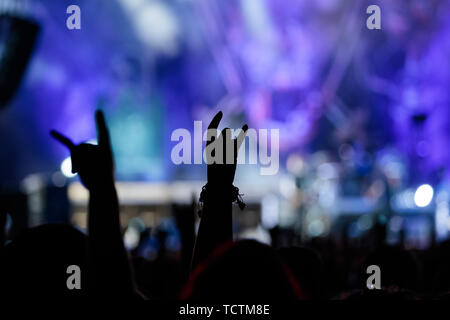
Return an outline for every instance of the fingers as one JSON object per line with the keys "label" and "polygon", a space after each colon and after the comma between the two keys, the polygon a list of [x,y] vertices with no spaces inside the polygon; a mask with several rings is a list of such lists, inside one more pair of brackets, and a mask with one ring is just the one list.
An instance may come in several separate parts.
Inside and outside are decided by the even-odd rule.
{"label": "fingers", "polygon": [[248,130],[248,126],[246,123],[242,128],[242,129],[237,138],[237,150],[239,150],[240,146],[241,146],[244,140],[246,135],[246,131]]}
{"label": "fingers", "polygon": [[54,130],[52,130],[51,129],[50,134],[53,138],[57,140],[63,144],[72,151],[73,150],[75,146],[71,140],[60,133]]}
{"label": "fingers", "polygon": [[101,110],[97,110],[96,113],[97,134],[98,136],[98,145],[110,149],[110,139],[108,129],[106,125],[106,124],[103,112]]}
{"label": "fingers", "polygon": [[220,137],[223,139],[231,139],[231,129],[227,127],[228,128],[224,128],[221,132]]}
{"label": "fingers", "polygon": [[[235,140],[235,142],[236,152],[237,152],[244,141],[248,127],[246,123],[242,128],[238,136]],[[210,129],[217,130],[219,124],[222,118],[223,114],[220,110],[214,117],[208,127],[208,131]],[[229,128],[224,128],[218,138],[223,140],[224,143],[232,137],[227,135]],[[208,139],[207,144],[208,145],[214,141],[216,139]]]}
{"label": "fingers", "polygon": [[208,129],[217,129],[219,124],[221,120],[223,115],[222,111],[219,111],[214,117],[208,127]]}
{"label": "fingers", "polygon": [[235,145],[235,139],[233,139],[231,129],[229,128],[224,128],[221,133],[220,137],[222,144],[222,148],[220,149],[222,152],[221,157],[224,157],[224,163],[228,164],[232,164],[236,163],[234,162],[236,154]]}
{"label": "fingers", "polygon": [[217,129],[220,122],[222,118],[223,114],[220,110],[214,117],[210,123],[208,127],[207,134],[207,142],[206,144],[207,146],[215,141],[217,136]]}

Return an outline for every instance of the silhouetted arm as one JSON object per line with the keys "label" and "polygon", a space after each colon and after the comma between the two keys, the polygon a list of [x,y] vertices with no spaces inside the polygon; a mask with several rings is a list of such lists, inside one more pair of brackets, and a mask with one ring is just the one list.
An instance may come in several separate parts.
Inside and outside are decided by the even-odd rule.
{"label": "silhouetted arm", "polygon": [[87,271],[89,292],[103,297],[124,296],[131,296],[135,294],[134,284],[127,254],[122,239],[119,217],[119,204],[114,182],[114,165],[108,130],[102,112],[97,110],[96,116],[98,139],[98,145],[83,144],[74,145],[71,140],[57,132],[51,131],[52,136],[70,149],[72,160],[72,172],[78,172],[83,183],[89,191],[88,222],[88,257],[89,267]]}
{"label": "silhouetted arm", "polygon": [[128,296],[134,294],[134,286],[128,256],[122,240],[121,230],[119,216],[119,205],[116,190],[113,181],[109,181],[100,188],[94,188],[90,191],[88,225],[88,244],[90,267],[89,271],[93,286],[92,291],[99,293],[114,296]]}
{"label": "silhouetted arm", "polygon": [[[223,244],[232,240],[232,193],[237,161],[237,152],[243,141],[248,127],[244,125],[237,139],[233,139],[228,128],[224,129],[217,139],[212,139],[207,144],[207,154],[208,166],[207,171],[208,181],[206,189],[206,195],[203,204],[202,214],[197,237],[195,244],[191,268],[195,268],[199,263],[207,257],[218,247]],[[213,157],[218,150],[222,147],[223,159],[221,163],[212,162],[208,156],[208,150],[212,150]],[[217,130],[220,121],[222,117],[222,112],[218,112],[209,125],[208,130]],[[226,145],[232,146],[233,150],[234,160],[232,164],[226,164],[227,150]]]}
{"label": "silhouetted arm", "polygon": [[219,188],[215,190],[210,189],[214,195],[207,199],[205,199],[200,223],[196,241],[195,243],[194,252],[192,263],[192,269],[196,267],[199,263],[209,256],[214,250],[214,249],[227,242],[232,241],[232,204],[225,195],[225,189]]}

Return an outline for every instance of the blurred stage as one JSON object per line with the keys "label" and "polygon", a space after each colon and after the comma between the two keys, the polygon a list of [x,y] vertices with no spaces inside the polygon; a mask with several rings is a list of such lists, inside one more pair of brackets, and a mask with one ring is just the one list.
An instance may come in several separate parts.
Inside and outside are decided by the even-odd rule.
{"label": "blurred stage", "polygon": [[[0,0],[0,68],[7,69],[5,49],[29,39],[10,26],[10,16],[19,17],[39,28],[29,61],[16,92],[0,108],[0,185],[11,219],[19,229],[48,222],[71,222],[85,228],[87,192],[71,174],[67,151],[50,138],[49,130],[56,129],[79,141],[95,142],[94,109],[104,109],[111,132],[124,228],[133,220],[152,228],[173,220],[173,205],[191,206],[192,199],[197,199],[206,178],[206,165],[175,165],[169,160],[175,143],[169,140],[174,129],[185,128],[192,133],[194,121],[208,122],[219,109],[225,113],[222,123],[235,129],[247,122],[251,129],[280,129],[280,171],[274,176],[260,176],[258,165],[243,165],[238,168],[235,181],[248,205],[246,212],[236,214],[236,236],[253,237],[270,242],[270,229],[292,230],[298,242],[324,237],[346,238],[356,242],[381,235],[390,243],[404,243],[413,248],[424,248],[448,238],[450,227],[450,179],[448,167],[450,160],[450,116],[448,83],[450,79],[450,4],[446,1],[394,1],[383,3],[382,30],[367,30],[365,10],[371,1],[333,0],[280,2],[275,0],[253,1],[238,0],[224,1],[196,0],[179,1],[137,0],[20,1],[18,6],[11,5],[14,1]],[[67,30],[66,25],[66,7],[72,4],[80,6],[82,14],[82,30]]]}

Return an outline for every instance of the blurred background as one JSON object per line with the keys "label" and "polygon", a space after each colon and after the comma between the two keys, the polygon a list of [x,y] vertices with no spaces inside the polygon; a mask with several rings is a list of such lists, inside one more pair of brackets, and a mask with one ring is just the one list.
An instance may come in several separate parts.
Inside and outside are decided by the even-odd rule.
{"label": "blurred background", "polygon": [[[82,229],[86,227],[87,192],[72,173],[67,150],[48,136],[51,129],[59,130],[77,142],[95,141],[94,109],[103,108],[109,125],[115,156],[125,242],[128,248],[151,260],[162,246],[175,257],[180,254],[184,228],[194,227],[197,220],[193,208],[206,178],[206,165],[173,165],[169,154],[176,143],[169,140],[174,129],[185,128],[193,133],[193,121],[200,120],[206,125],[218,110],[225,112],[221,125],[237,128],[248,122],[250,129],[280,129],[280,171],[274,176],[260,176],[258,165],[240,165],[235,180],[248,206],[245,212],[235,212],[234,226],[236,237],[257,239],[275,246],[320,241],[364,246],[369,243],[384,242],[421,250],[447,239],[450,229],[450,179],[448,167],[450,156],[450,116],[448,83],[450,79],[450,2],[442,0],[380,1],[350,0],[284,1],[272,0],[83,0],[56,0],[38,1],[0,0],[0,198],[8,215],[7,229],[11,237],[22,229],[45,223],[71,222]],[[366,9],[371,3],[381,6],[381,30],[368,30]],[[66,27],[67,7],[74,4],[81,8],[81,30],[70,30]]]}

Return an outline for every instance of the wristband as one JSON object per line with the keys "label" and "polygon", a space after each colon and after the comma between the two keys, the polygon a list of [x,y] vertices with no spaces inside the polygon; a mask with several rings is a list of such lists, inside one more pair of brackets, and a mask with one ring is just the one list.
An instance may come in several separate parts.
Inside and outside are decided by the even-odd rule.
{"label": "wristband", "polygon": [[[233,202],[232,203],[236,202],[241,210],[243,210],[246,206],[246,205],[243,201],[242,196],[242,195],[244,195],[239,193],[239,188],[238,188],[233,185],[231,185],[230,202]],[[202,187],[202,191],[201,191],[199,200],[200,208],[198,212],[199,217],[201,218],[202,213],[204,204],[206,200],[211,199],[212,195],[211,194],[211,190],[212,189],[208,188],[208,183]]]}

